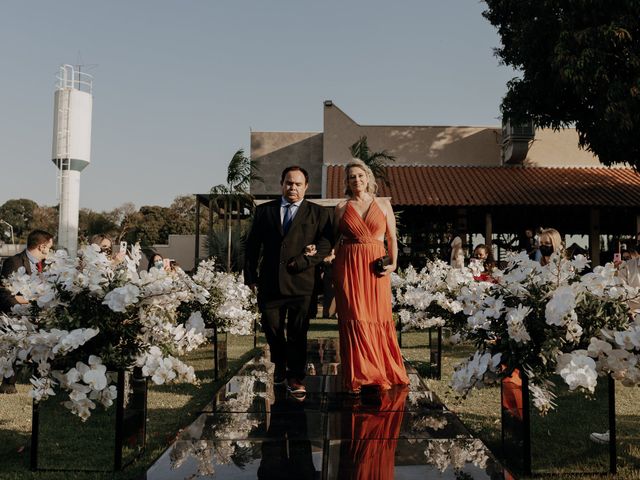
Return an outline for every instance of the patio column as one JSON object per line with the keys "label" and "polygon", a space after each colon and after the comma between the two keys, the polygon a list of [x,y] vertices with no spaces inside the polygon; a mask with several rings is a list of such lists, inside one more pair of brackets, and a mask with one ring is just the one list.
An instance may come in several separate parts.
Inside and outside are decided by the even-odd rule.
{"label": "patio column", "polygon": [[592,267],[600,265],[600,212],[598,208],[590,208],[590,220],[589,243],[589,248],[591,259],[591,263]]}
{"label": "patio column", "polygon": [[491,246],[492,242],[492,235],[493,231],[492,226],[492,215],[490,211],[485,213],[485,238],[484,243],[489,247]]}

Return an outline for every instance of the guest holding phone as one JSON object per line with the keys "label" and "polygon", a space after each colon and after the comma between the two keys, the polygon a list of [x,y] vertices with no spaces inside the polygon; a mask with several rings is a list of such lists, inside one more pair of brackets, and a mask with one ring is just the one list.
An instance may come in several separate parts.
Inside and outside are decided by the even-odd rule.
{"label": "guest holding phone", "polygon": [[106,234],[96,234],[91,237],[90,242],[91,244],[96,245],[100,248],[100,252],[106,255],[115,265],[123,261],[126,254],[126,242],[120,242],[125,244],[124,252],[122,249],[114,255],[113,252],[113,242],[110,236]]}

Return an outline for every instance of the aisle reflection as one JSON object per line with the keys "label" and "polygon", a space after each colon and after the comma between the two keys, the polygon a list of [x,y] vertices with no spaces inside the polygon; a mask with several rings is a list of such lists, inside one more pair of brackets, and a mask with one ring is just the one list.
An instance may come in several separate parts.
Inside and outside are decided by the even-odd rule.
{"label": "aisle reflection", "polygon": [[382,480],[392,480],[394,476],[395,457],[396,449],[405,412],[405,404],[409,389],[381,392],[372,403],[372,396],[367,396],[367,404],[356,403],[352,411],[343,411],[340,415],[342,432],[350,439],[341,442],[339,459],[330,459],[338,462],[337,477],[341,479]]}
{"label": "aisle reflection", "polygon": [[304,402],[288,396],[285,389],[276,387],[274,391],[274,403],[271,405],[267,431],[261,447],[261,459],[257,474],[258,479],[292,479],[311,480],[316,477],[316,470],[313,462],[312,451],[312,446],[308,433],[308,420]]}

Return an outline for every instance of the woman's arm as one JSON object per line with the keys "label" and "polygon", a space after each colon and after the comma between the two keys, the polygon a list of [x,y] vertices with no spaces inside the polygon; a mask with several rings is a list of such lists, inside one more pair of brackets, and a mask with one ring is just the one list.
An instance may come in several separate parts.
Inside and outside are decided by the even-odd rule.
{"label": "woman's arm", "polygon": [[382,210],[386,213],[386,222],[387,226],[386,233],[388,254],[392,263],[385,268],[385,275],[393,272],[397,269],[398,249],[395,216],[390,201],[386,199],[382,201],[384,202]]}
{"label": "woman's arm", "polygon": [[339,225],[346,208],[347,200],[343,200],[337,204],[334,210],[333,226],[334,252],[336,254],[340,246],[341,235],[339,232]]}

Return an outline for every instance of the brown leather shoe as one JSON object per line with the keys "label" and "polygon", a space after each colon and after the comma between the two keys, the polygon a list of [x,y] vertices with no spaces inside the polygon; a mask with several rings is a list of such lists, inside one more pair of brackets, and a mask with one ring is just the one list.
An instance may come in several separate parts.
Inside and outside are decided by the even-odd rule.
{"label": "brown leather shoe", "polygon": [[303,383],[298,379],[289,379],[288,384],[288,388],[289,392],[293,395],[305,395],[306,393],[306,389]]}

